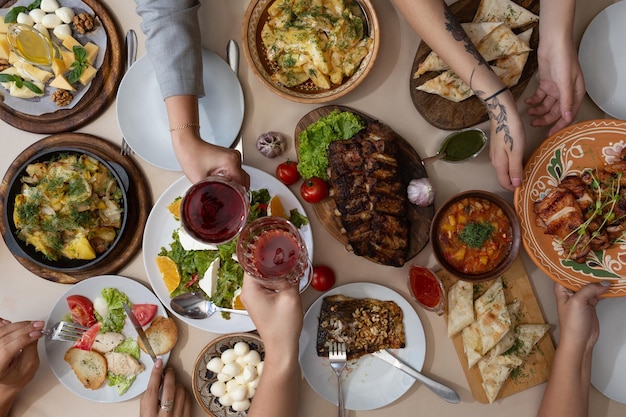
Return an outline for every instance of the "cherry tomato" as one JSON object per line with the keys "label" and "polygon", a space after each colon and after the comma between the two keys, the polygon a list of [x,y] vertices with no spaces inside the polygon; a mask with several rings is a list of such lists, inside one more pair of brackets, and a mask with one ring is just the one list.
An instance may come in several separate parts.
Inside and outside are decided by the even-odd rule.
{"label": "cherry tomato", "polygon": [[71,295],[66,298],[73,322],[86,327],[92,327],[97,321],[94,312],[94,307],[92,302],[87,297],[80,295]]}
{"label": "cherry tomato", "polygon": [[132,310],[141,325],[144,326],[150,322],[154,317],[157,311],[157,305],[153,304],[133,304]]}
{"label": "cherry tomato", "polygon": [[91,350],[96,337],[100,330],[102,326],[102,322],[97,322],[92,326],[82,335],[80,339],[75,342],[73,346],[78,349],[85,350]]}
{"label": "cherry tomato", "polygon": [[317,177],[312,177],[303,182],[300,189],[301,195],[305,201],[311,203],[315,203],[319,202],[323,200],[327,197],[328,193],[328,187],[325,181]]}
{"label": "cherry tomato", "polygon": [[291,185],[295,183],[300,179],[300,175],[297,169],[297,163],[293,161],[287,160],[277,166],[276,171],[276,176],[280,181],[286,185]]}
{"label": "cherry tomato", "polygon": [[312,276],[311,285],[315,290],[323,292],[328,290],[334,286],[335,282],[335,273],[330,267],[322,265],[318,265],[313,268],[313,272]]}

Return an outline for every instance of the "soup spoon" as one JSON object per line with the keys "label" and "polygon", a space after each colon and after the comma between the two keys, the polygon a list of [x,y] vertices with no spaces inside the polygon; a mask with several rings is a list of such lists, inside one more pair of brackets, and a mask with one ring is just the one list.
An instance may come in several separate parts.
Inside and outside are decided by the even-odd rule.
{"label": "soup spoon", "polygon": [[216,312],[231,313],[249,316],[248,312],[245,310],[241,310],[218,307],[212,302],[206,299],[202,293],[198,292],[191,292],[179,295],[173,298],[170,302],[171,308],[177,313],[183,316],[193,319],[201,319],[208,318]]}

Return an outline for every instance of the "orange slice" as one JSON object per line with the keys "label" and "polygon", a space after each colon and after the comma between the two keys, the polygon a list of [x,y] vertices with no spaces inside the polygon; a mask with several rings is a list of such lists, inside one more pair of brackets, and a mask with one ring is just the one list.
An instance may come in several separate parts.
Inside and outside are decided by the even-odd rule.
{"label": "orange slice", "polygon": [[166,256],[156,256],[156,262],[166,287],[169,293],[171,293],[177,288],[180,283],[181,279],[177,264],[170,258]]}
{"label": "orange slice", "polygon": [[278,196],[273,196],[270,200],[268,204],[267,211],[268,216],[275,216],[289,219],[288,216]]}
{"label": "orange slice", "polygon": [[180,220],[180,205],[181,207],[182,198],[179,197],[167,206],[167,208],[172,215],[173,215],[176,220]]}
{"label": "orange slice", "polygon": [[242,289],[237,289],[234,294],[233,300],[232,303],[232,308],[235,309],[240,310],[244,310],[246,309],[240,298],[241,290]]}

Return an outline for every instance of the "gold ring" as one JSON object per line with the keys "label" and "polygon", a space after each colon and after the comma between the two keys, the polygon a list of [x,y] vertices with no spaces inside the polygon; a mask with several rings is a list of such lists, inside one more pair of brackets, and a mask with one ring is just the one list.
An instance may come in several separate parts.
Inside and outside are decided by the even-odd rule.
{"label": "gold ring", "polygon": [[174,400],[167,400],[162,402],[160,408],[165,411],[168,412],[172,411],[174,408]]}

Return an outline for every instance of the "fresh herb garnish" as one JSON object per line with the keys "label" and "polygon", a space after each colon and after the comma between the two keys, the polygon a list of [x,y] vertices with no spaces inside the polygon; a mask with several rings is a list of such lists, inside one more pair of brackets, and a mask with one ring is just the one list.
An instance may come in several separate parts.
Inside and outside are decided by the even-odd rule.
{"label": "fresh herb garnish", "polygon": [[21,13],[26,13],[37,8],[40,8],[41,0],[37,0],[27,6],[18,6],[14,7],[5,15],[4,20],[5,23],[13,23],[17,22],[17,16]]}
{"label": "fresh herb garnish", "polygon": [[469,247],[475,248],[479,248],[483,246],[486,241],[488,240],[495,229],[493,225],[487,222],[469,222],[463,229],[459,235],[459,239]]}
{"label": "fresh herb garnish", "polygon": [[71,69],[70,73],[68,77],[68,82],[72,84],[76,83],[82,75],[85,69],[89,64],[87,61],[87,53],[84,47],[76,45],[73,49],[75,60],[71,65]]}
{"label": "fresh herb garnish", "polygon": [[25,80],[21,77],[17,75],[13,74],[0,74],[0,82],[4,83],[5,82],[14,82],[17,88],[25,87],[37,94],[43,94],[42,90],[34,83],[27,80]]}

